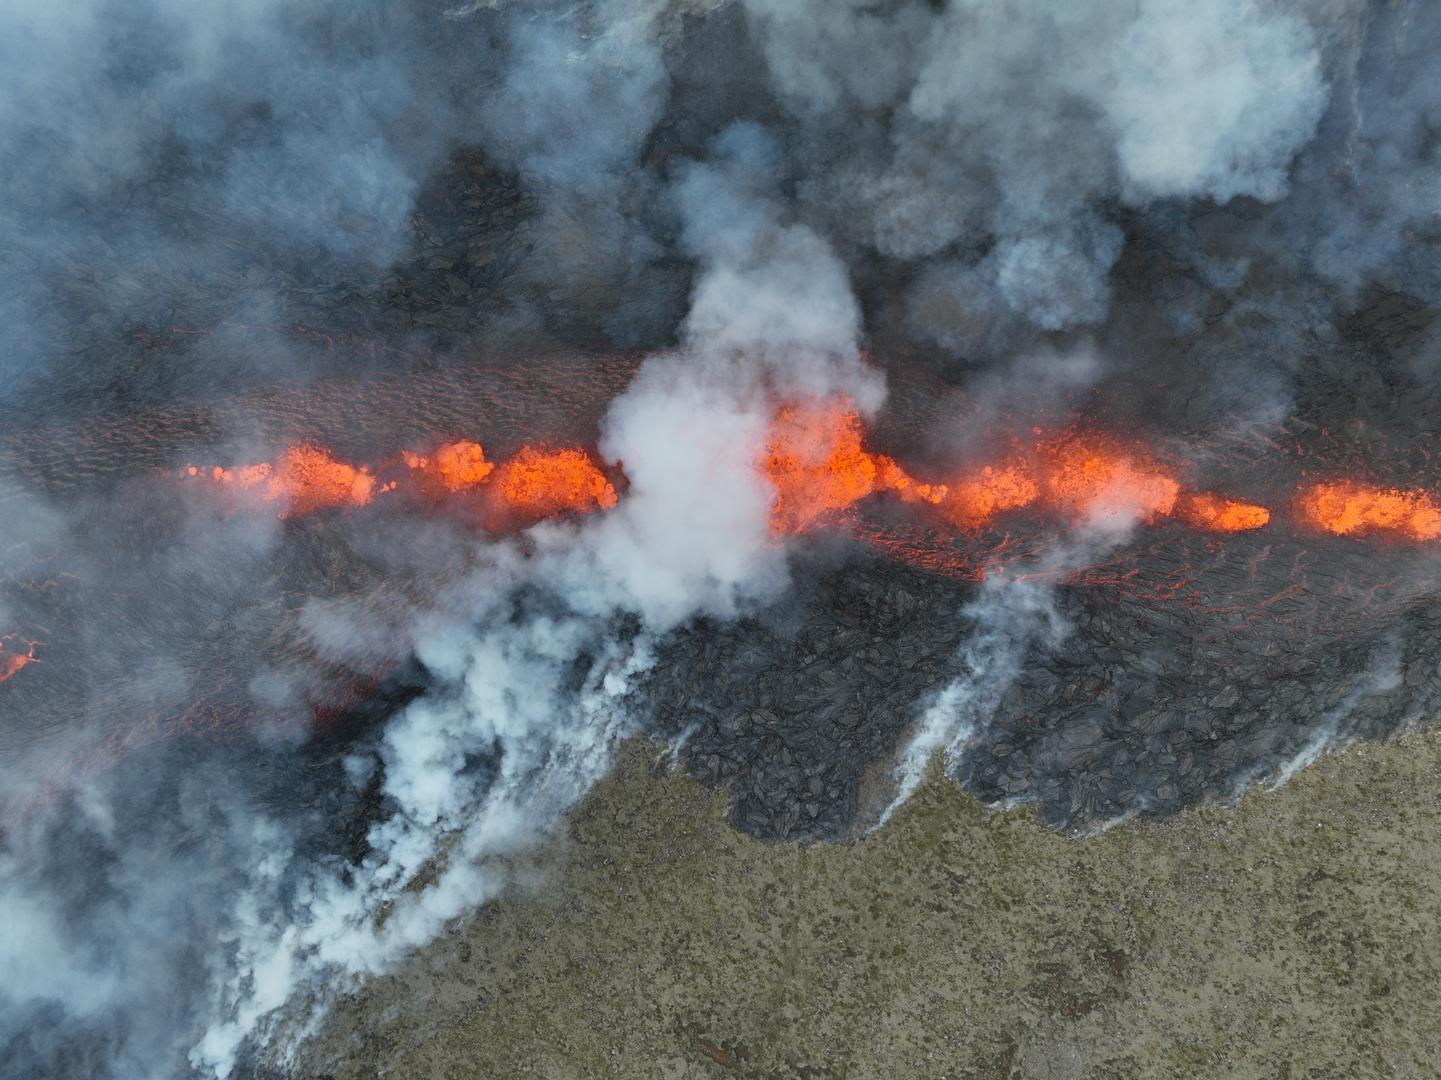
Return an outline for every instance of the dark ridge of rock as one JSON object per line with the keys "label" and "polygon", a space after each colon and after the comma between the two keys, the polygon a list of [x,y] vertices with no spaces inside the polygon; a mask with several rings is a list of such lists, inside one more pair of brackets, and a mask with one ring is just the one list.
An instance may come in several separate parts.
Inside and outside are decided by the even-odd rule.
{"label": "dark ridge of rock", "polygon": [[837,568],[801,576],[794,596],[764,617],[726,626],[702,624],[687,628],[667,645],[649,690],[659,729],[687,738],[681,755],[690,771],[709,784],[731,784],[735,824],[756,836],[791,839],[840,836],[853,822],[862,772],[891,753],[918,700],[949,676],[965,626],[957,613],[976,586],[934,577],[864,554]]}
{"label": "dark ridge of rock", "polygon": [[[1131,814],[1166,814],[1197,803],[1229,798],[1249,784],[1275,777],[1292,761],[1332,740],[1375,739],[1428,723],[1441,709],[1441,602],[1415,598],[1390,627],[1357,614],[1357,632],[1313,637],[1277,634],[1265,623],[1214,633],[1205,613],[1100,588],[1060,585],[1053,599],[1070,631],[1054,648],[1031,645],[1018,675],[952,767],[963,788],[987,802],[1031,801],[1053,826],[1084,831]],[[977,624],[964,609],[979,587],[862,554],[840,566],[803,573],[795,596],[764,617],[730,625],[694,624],[667,646],[650,685],[658,731],[685,740],[680,756],[689,772],[708,784],[729,788],[735,826],[774,841],[837,838],[856,825],[860,782],[869,769],[889,763],[932,692],[959,674],[960,651]]]}

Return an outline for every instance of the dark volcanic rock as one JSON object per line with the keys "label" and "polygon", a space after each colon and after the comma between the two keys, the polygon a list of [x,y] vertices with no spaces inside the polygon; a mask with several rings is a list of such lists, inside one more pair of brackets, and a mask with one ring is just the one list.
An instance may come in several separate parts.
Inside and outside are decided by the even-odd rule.
{"label": "dark volcanic rock", "polygon": [[[1092,585],[1061,584],[1053,599],[1070,631],[1055,648],[1033,647],[997,707],[952,766],[962,786],[986,802],[1034,801],[1044,819],[1060,828],[1089,829],[1124,815],[1168,813],[1197,802],[1228,798],[1331,741],[1378,737],[1431,720],[1441,703],[1437,604],[1420,596],[1383,618],[1365,611],[1308,609],[1299,626],[1280,617],[1217,627],[1218,617],[1204,607]],[[978,624],[967,606],[978,587],[861,553],[839,567],[800,569],[798,594],[765,616],[731,625],[694,624],[668,645],[651,686],[660,731],[685,739],[681,759],[706,783],[730,786],[736,826],[769,840],[835,837],[854,825],[861,777],[871,767],[888,762],[932,691],[960,673],[960,651]],[[1318,614],[1338,620],[1329,632],[1318,631]]]}
{"label": "dark volcanic rock", "polygon": [[862,554],[844,566],[803,576],[794,596],[764,617],[728,626],[701,624],[687,629],[668,646],[651,689],[661,730],[687,734],[683,757],[690,771],[707,782],[732,784],[735,823],[758,836],[781,839],[833,836],[845,831],[854,818],[861,774],[869,765],[889,755],[927,689],[944,681],[954,667],[954,653],[967,627],[957,613],[975,586],[921,573]]}

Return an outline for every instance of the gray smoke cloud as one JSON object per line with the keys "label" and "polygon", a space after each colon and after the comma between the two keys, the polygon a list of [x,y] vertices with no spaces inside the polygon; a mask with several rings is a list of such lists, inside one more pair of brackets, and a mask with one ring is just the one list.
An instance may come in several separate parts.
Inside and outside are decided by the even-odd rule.
{"label": "gray smoke cloud", "polygon": [[94,0],[62,6],[13,0],[0,13],[8,90],[0,99],[0,168],[9,196],[1,213],[4,347],[0,384],[7,401],[51,385],[52,392],[99,391],[115,376],[105,363],[106,334],[118,326],[163,323],[180,306],[192,317],[224,318],[278,302],[277,292],[329,277],[366,276],[393,260],[409,242],[407,222],[420,186],[460,127],[444,89],[449,62],[408,7],[391,5],[297,5],[281,0],[224,4],[145,0],[133,4]]}
{"label": "gray smoke cloud", "polygon": [[1434,258],[1441,201],[1434,130],[1441,117],[1441,88],[1423,74],[1426,58],[1441,41],[1441,14],[1428,5],[1367,5],[1332,20],[1336,60],[1330,109],[1315,143],[1298,159],[1294,184],[1296,196],[1277,209],[1278,240],[1303,253],[1308,270],[1341,287],[1353,303],[1368,283],[1409,292],[1433,304],[1440,293]]}
{"label": "gray smoke cloud", "polygon": [[[745,6],[762,35],[777,94],[800,123],[813,178],[803,191],[812,211],[884,256],[927,264],[911,311],[918,327],[946,347],[986,352],[1014,338],[1014,331],[986,340],[1007,319],[1048,332],[1099,323],[1108,312],[1109,275],[1124,242],[1117,211],[1166,199],[1277,200],[1286,193],[1289,164],[1316,128],[1328,95],[1315,36],[1300,14],[1252,3],[1120,3],[1096,0],[1064,7],[1028,2],[931,5],[779,4],[758,0]],[[957,296],[954,316],[942,311],[939,293]]]}
{"label": "gray smoke cloud", "polygon": [[[683,296],[664,272],[665,243],[652,208],[661,197],[658,178],[635,168],[637,159],[666,106],[669,78],[655,30],[659,7],[610,3],[587,9],[507,7],[499,27],[503,72],[495,93],[480,105],[477,136],[497,162],[519,172],[523,185],[539,200],[539,212],[524,225],[522,240],[530,250],[512,286],[505,322],[514,332],[541,332],[560,310],[569,322],[591,324],[623,348],[654,337],[682,308]],[[464,9],[453,16],[464,22]]]}
{"label": "gray smoke cloud", "polygon": [[975,625],[959,655],[959,673],[926,702],[892,770],[893,793],[870,830],[880,830],[922,785],[931,762],[939,756],[949,770],[955,768],[967,742],[987,724],[1021,670],[1029,652],[1049,647],[1065,635],[1067,627],[1055,607],[1050,586],[1001,574],[986,580],[977,599],[962,610],[961,617]]}
{"label": "gray smoke cloud", "polygon": [[824,239],[807,226],[789,219],[775,197],[779,154],[774,139],[755,125],[741,124],[725,129],[715,141],[710,162],[683,165],[673,190],[683,224],[682,242],[698,263],[699,274],[682,330],[688,348],[707,362],[760,364],[803,393],[822,396],[843,391],[857,398],[859,407],[870,413],[881,404],[883,389],[859,364],[860,312],[845,268]]}

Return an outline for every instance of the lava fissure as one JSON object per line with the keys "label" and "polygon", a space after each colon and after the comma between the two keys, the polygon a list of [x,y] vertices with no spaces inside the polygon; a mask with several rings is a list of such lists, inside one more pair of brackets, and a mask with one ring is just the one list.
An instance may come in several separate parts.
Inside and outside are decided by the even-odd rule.
{"label": "lava fissure", "polygon": [[[1159,463],[1140,446],[1079,428],[1053,436],[1036,429],[1034,445],[930,481],[916,478],[891,457],[867,450],[864,420],[846,398],[785,403],[775,411],[757,467],[774,490],[769,527],[778,538],[806,533],[846,515],[871,496],[882,493],[915,508],[921,518],[961,534],[974,534],[1006,515],[1024,511],[1040,519],[1081,526],[1120,529],[1172,520],[1208,534],[1256,531],[1273,523],[1270,507],[1208,490],[1186,490],[1176,470]],[[492,461],[481,444],[463,438],[422,451],[402,450],[399,469],[348,464],[313,442],[287,448],[275,461],[226,468],[187,466],[185,474],[277,506],[278,517],[294,517],[329,508],[369,506],[378,496],[404,489],[431,500],[470,500],[491,529],[522,527],[554,516],[610,509],[622,499],[625,478],[618,471],[613,479],[584,448],[524,445],[505,461]],[[1389,488],[1352,480],[1302,482],[1292,499],[1290,520],[1300,528],[1349,537],[1381,536],[1410,541],[1441,540],[1441,501],[1420,489]]]}
{"label": "lava fissure", "polygon": [[32,640],[20,640],[16,634],[0,635],[0,683],[8,680],[30,665],[41,663],[40,658],[36,656],[36,650],[40,643]]}

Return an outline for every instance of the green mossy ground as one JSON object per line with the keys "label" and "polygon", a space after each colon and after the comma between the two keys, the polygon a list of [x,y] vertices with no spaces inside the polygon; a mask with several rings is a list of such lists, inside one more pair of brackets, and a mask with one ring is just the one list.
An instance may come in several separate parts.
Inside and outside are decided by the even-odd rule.
{"label": "green mossy ground", "polygon": [[545,854],[515,896],[488,906],[399,971],[344,1002],[307,1050],[302,1075],[426,1078],[846,1078],[1328,1078],[1441,1077],[1441,732],[1328,756],[1277,792],[1252,791],[1237,807],[1206,807],[1164,822],[1133,822],[1081,841],[1050,831],[1025,810],[989,814],[942,777],[933,778],[885,829],[853,845],[778,846],[751,841],[725,823],[723,799],[682,778],[652,775],[650,747],[630,745],[616,770],[571,817],[568,836]]}

